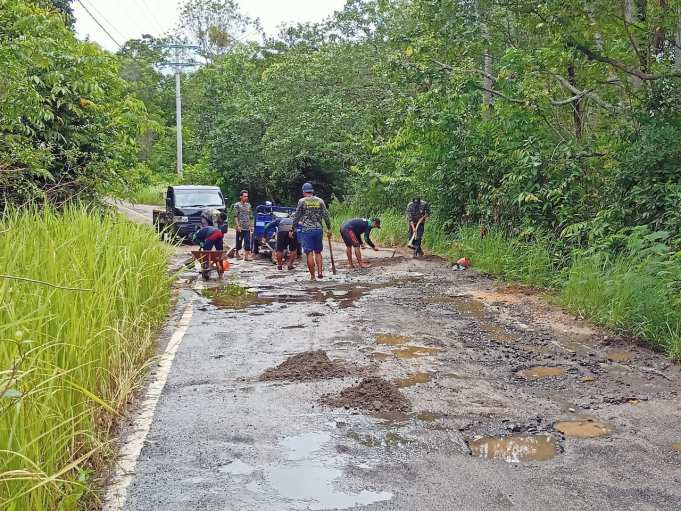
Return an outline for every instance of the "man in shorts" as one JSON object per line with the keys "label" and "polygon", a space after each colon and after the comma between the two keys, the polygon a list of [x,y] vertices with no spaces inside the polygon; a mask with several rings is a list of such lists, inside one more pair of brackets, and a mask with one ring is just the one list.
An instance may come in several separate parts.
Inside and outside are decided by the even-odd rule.
{"label": "man in shorts", "polygon": [[[322,254],[323,248],[323,222],[327,225],[327,237],[331,238],[331,220],[324,201],[314,195],[314,189],[311,183],[305,183],[302,188],[303,197],[299,202],[293,217],[293,230],[289,236],[293,237],[296,227],[300,224],[302,229],[301,234],[301,243],[307,259],[307,265],[312,281],[323,278]],[[317,272],[315,278],[315,265]]]}
{"label": "man in shorts", "polygon": [[346,254],[350,267],[355,268],[352,259],[353,248],[357,261],[358,265],[361,269],[367,267],[363,261],[361,252],[362,244],[362,235],[364,235],[366,243],[373,249],[378,250],[370,238],[370,233],[373,228],[380,228],[380,219],[376,218],[371,220],[363,218],[356,218],[346,221],[341,227],[340,234],[346,246]]}
{"label": "man in shorts", "polygon": [[251,260],[251,251],[253,224],[253,213],[251,205],[249,202],[249,195],[248,191],[244,190],[240,192],[240,201],[234,204],[236,236],[236,251],[235,255],[238,260],[240,256],[239,252],[243,246],[244,251],[243,261]]}
{"label": "man in shorts", "polygon": [[277,218],[265,226],[265,233],[272,227],[277,227],[276,248],[276,260],[278,270],[283,270],[284,251],[288,251],[287,266],[289,270],[293,269],[297,254],[298,248],[293,221],[290,216],[285,218]]}

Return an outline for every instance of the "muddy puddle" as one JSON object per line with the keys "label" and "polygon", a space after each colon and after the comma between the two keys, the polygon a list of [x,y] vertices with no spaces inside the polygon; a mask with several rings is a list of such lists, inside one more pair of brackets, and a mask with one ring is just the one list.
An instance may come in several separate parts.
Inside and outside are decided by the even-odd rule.
{"label": "muddy puddle", "polygon": [[441,413],[427,411],[417,412],[416,417],[417,419],[424,422],[435,422],[445,416]]}
{"label": "muddy puddle", "polygon": [[503,437],[483,437],[467,442],[473,456],[488,459],[496,459],[505,461],[509,463],[517,463],[533,461],[547,461],[555,457],[559,452],[559,447],[555,439],[548,435],[516,435]]}
{"label": "muddy puddle", "polygon": [[633,352],[623,351],[608,351],[607,356],[608,360],[621,363],[628,362],[632,360],[634,356]]}
{"label": "muddy puddle", "polygon": [[420,357],[428,356],[440,351],[440,348],[427,347],[419,346],[406,346],[406,347],[398,349],[393,350],[392,352],[397,358],[402,359],[410,359]]}
{"label": "muddy puddle", "polygon": [[407,377],[394,380],[394,385],[399,388],[406,388],[414,386],[418,384],[424,384],[430,382],[432,378],[432,374],[427,372],[421,372],[408,375]]}
{"label": "muddy puddle", "polygon": [[681,453],[681,442],[677,443],[672,443],[672,448],[673,450],[679,452],[677,453]]}
{"label": "muddy puddle", "polygon": [[565,374],[566,369],[561,367],[545,367],[541,366],[520,370],[515,374],[519,377],[528,380],[537,380],[547,378],[552,378],[559,377]]}
{"label": "muddy puddle", "polygon": [[331,456],[324,452],[325,446],[331,443],[331,435],[327,433],[317,433],[313,432],[286,438],[282,442],[282,446],[286,452],[286,461],[266,466],[263,470],[263,478],[254,480],[245,486],[249,491],[275,493],[282,502],[282,509],[287,508],[292,504],[297,504],[293,509],[299,509],[299,505],[304,505],[306,509],[316,510],[331,509],[343,509],[369,505],[373,503],[390,500],[393,496],[392,492],[363,490],[358,492],[344,492],[337,489],[337,481],[341,480],[343,475],[342,458]]}
{"label": "muddy puddle", "polygon": [[564,434],[565,436],[577,438],[595,438],[608,435],[614,430],[609,424],[593,420],[581,420],[579,421],[565,421],[554,423],[554,429]]}
{"label": "muddy puddle", "polygon": [[277,380],[300,381],[310,381],[345,377],[351,374],[351,370],[342,364],[332,362],[324,351],[311,351],[298,354],[292,356],[276,367],[267,370],[260,376],[260,380],[264,381]]}
{"label": "muddy puddle", "polygon": [[380,345],[399,345],[406,344],[410,339],[408,336],[393,334],[382,333],[375,336],[376,343]]}
{"label": "muddy puddle", "polygon": [[396,386],[381,378],[377,377],[369,377],[363,379],[359,384],[345,389],[339,393],[334,395],[323,395],[320,401],[324,404],[335,407],[350,409],[351,408],[379,412],[405,412],[409,411],[411,407],[407,398],[400,392]]}
{"label": "muddy puddle", "polygon": [[223,285],[225,286],[206,288],[201,291],[201,295],[209,300],[214,305],[221,308],[230,309],[243,309],[254,305],[271,302],[267,301],[262,301],[256,294],[241,286],[235,284]]}
{"label": "muddy puddle", "polygon": [[386,360],[394,357],[395,356],[390,353],[376,352],[374,352],[370,354],[370,358],[374,360],[380,361],[384,361]]}

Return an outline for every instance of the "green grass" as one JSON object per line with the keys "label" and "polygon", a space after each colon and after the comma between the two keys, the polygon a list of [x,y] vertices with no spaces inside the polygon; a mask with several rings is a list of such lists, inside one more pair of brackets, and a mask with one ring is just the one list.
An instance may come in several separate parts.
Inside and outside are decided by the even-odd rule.
{"label": "green grass", "polygon": [[[565,259],[554,242],[547,238],[539,238],[528,241],[510,237],[500,230],[492,229],[482,238],[478,226],[461,226],[455,234],[446,232],[438,218],[433,216],[427,225],[423,246],[427,251],[453,261],[463,256],[469,257],[475,269],[505,280],[543,288],[553,288],[559,292],[559,301],[563,306],[588,318],[597,324],[639,337],[674,358],[681,359],[681,298],[678,292],[681,270],[674,270],[680,265],[669,262],[665,265],[659,261],[649,259],[640,261],[631,256],[607,257],[604,253],[581,258],[575,254]],[[394,211],[378,212],[335,203],[331,210],[335,236],[343,220],[355,217],[381,216],[383,228],[373,236],[381,246],[404,246],[406,242],[406,220],[402,213]]]}
{"label": "green grass", "polygon": [[150,185],[139,189],[131,193],[127,199],[136,204],[140,204],[160,206],[165,205],[165,196],[168,185],[164,184],[159,184],[155,185]]}
{"label": "green grass", "polygon": [[109,441],[116,417],[140,383],[153,350],[153,335],[169,309],[170,279],[166,268],[169,251],[150,228],[132,224],[114,215],[100,216],[84,209],[71,209],[59,215],[49,212],[12,212],[0,218],[0,274],[31,279],[79,290],[68,290],[28,281],[0,277],[0,444],[0,508],[12,511],[72,510],[81,498],[92,499],[91,489],[112,451]]}
{"label": "green grass", "polygon": [[668,279],[663,275],[651,272],[651,268],[656,266],[649,261],[635,261],[632,257],[620,256],[611,259],[597,255],[582,259],[577,259],[567,272],[567,277],[560,293],[561,303],[570,309],[590,318],[595,322],[645,339],[657,348],[664,351],[674,358],[681,358],[681,302],[678,295],[670,288]]}

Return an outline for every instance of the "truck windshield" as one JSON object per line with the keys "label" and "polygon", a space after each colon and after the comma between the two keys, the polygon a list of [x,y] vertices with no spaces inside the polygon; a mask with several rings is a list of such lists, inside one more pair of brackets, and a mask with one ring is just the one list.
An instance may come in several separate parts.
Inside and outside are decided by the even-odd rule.
{"label": "truck windshield", "polygon": [[175,190],[175,206],[179,208],[186,207],[222,207],[224,204],[221,196],[217,190]]}

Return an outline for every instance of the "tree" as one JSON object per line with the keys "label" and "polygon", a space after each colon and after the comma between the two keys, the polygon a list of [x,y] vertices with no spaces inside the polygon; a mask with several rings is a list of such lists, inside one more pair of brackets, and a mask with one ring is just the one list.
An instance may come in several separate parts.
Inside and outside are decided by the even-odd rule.
{"label": "tree", "polygon": [[110,193],[125,180],[129,168],[134,165],[137,155],[136,136],[145,129],[147,119],[143,104],[128,93],[126,83],[120,78],[115,57],[99,49],[96,45],[79,41],[65,25],[63,18],[26,0],[0,0],[0,61],[4,63],[0,79],[0,210],[8,203],[18,205],[35,201],[48,201],[59,204],[76,199],[95,199],[104,188]]}
{"label": "tree", "polygon": [[41,5],[47,7],[52,7],[58,11],[65,16],[65,20],[67,25],[72,29],[75,22],[72,5],[71,5],[73,0],[37,0],[38,5]]}
{"label": "tree", "polygon": [[180,20],[176,31],[178,40],[186,40],[198,45],[200,54],[210,62],[218,56],[226,53],[233,49],[250,32],[256,32],[260,30],[258,21],[254,20],[243,14],[235,0],[185,0],[180,10]]}

